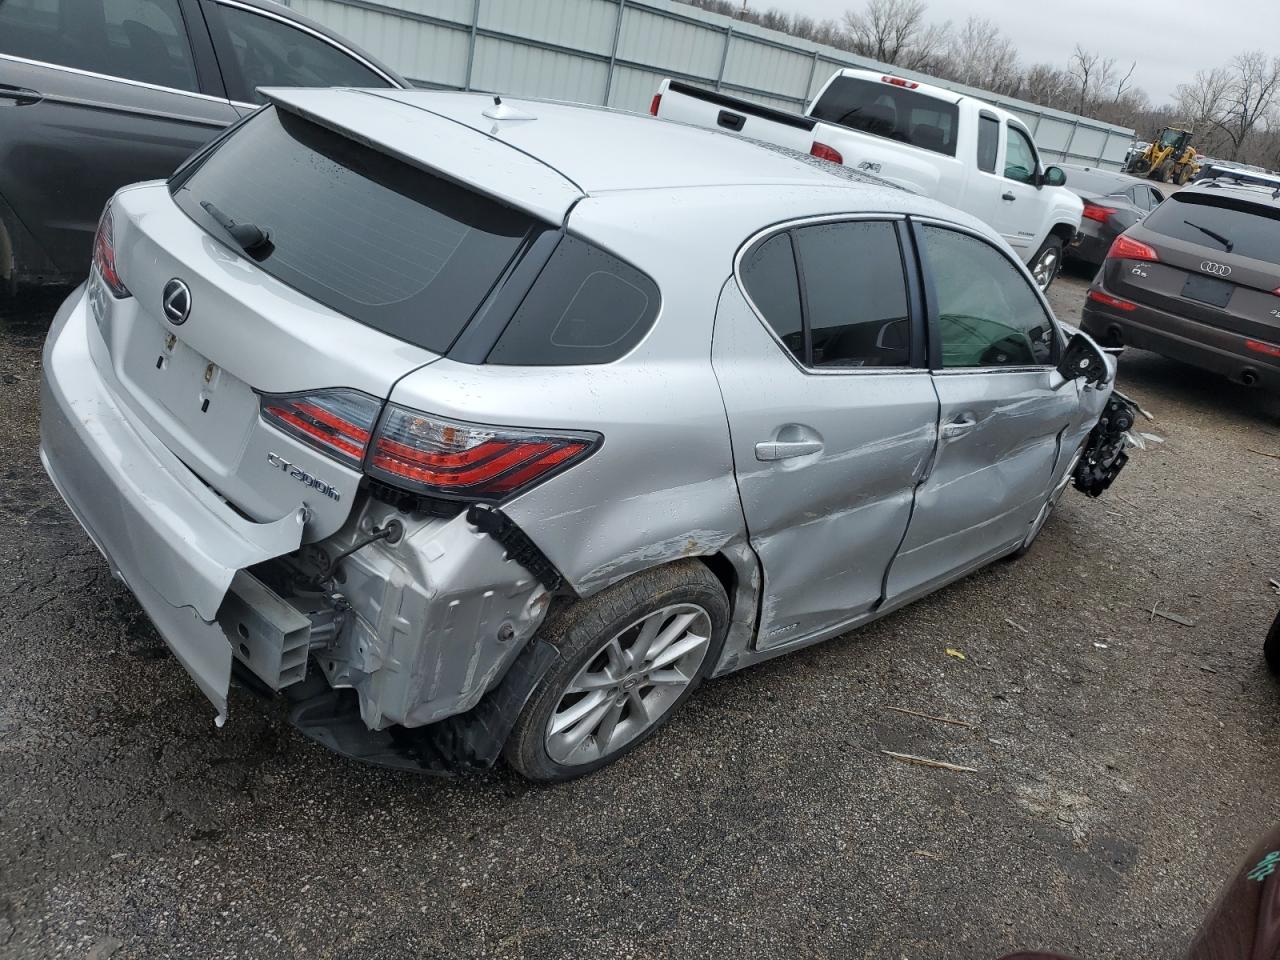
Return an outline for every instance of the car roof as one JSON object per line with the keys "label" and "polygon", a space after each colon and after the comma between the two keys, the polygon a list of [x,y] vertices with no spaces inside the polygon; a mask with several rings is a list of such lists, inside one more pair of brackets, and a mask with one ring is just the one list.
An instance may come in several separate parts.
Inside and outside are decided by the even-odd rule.
{"label": "car roof", "polygon": [[1226,178],[1203,180],[1183,188],[1182,193],[1231,196],[1248,202],[1280,209],[1280,179],[1273,184],[1242,182]]}
{"label": "car roof", "polygon": [[1120,172],[1079,165],[1062,165],[1062,169],[1067,173],[1067,189],[1084,196],[1096,196],[1126,189],[1136,184],[1146,184],[1144,180]]}

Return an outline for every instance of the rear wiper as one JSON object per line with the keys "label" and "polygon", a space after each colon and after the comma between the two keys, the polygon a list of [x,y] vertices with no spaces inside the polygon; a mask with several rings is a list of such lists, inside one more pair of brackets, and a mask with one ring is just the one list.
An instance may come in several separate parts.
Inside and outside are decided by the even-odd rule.
{"label": "rear wiper", "polygon": [[240,223],[231,218],[208,200],[200,202],[200,206],[210,215],[244,251],[258,260],[265,259],[274,249],[269,232],[252,223]]}
{"label": "rear wiper", "polygon": [[1234,244],[1230,239],[1215,231],[1190,221],[1184,219],[1184,224],[1191,226],[1223,245],[1226,252],[1231,252],[1233,248]]}

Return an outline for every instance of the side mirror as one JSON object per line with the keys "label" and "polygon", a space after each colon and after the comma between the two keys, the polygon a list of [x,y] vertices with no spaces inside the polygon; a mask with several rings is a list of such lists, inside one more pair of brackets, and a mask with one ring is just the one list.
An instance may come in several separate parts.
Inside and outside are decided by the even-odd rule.
{"label": "side mirror", "polygon": [[1059,166],[1050,166],[1044,170],[1043,179],[1043,183],[1048,186],[1053,187],[1059,187],[1064,186],[1067,182],[1067,178],[1065,173]]}
{"label": "side mirror", "polygon": [[1104,354],[1087,336],[1078,333],[1073,335],[1066,345],[1057,367],[1059,374],[1067,381],[1083,378],[1087,383],[1094,384],[1103,382],[1107,376],[1108,368]]}

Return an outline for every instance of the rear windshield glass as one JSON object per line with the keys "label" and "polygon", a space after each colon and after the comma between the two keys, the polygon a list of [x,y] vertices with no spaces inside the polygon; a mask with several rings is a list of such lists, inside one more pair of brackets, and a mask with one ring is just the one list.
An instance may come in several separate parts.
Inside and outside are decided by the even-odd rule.
{"label": "rear windshield glass", "polygon": [[1142,223],[1145,227],[1163,235],[1190,242],[1217,252],[1230,253],[1274,264],[1280,264],[1280,208],[1264,202],[1268,194],[1259,194],[1263,202],[1255,203],[1245,199],[1224,195],[1178,192],[1156,208]]}
{"label": "rear windshield glass", "polygon": [[175,191],[175,200],[183,210],[219,240],[236,246],[219,219],[254,225],[268,234],[269,244],[249,251],[262,269],[315,300],[362,323],[429,350],[445,353],[476,311],[534,227],[534,221],[526,215],[366,147],[287,112],[268,107],[255,116],[214,151]]}
{"label": "rear windshield glass", "polygon": [[958,108],[955,104],[881,81],[842,76],[831,82],[813,106],[811,117],[951,156],[955,156]]}

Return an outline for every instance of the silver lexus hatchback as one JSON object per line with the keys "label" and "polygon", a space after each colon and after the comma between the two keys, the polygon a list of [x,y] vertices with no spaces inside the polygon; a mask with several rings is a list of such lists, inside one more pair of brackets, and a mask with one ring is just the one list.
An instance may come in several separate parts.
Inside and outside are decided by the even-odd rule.
{"label": "silver lexus hatchback", "polygon": [[265,107],[205,148],[169,179],[119,190],[100,219],[90,280],[59,310],[45,346],[41,457],[69,506],[224,721],[232,674],[253,691],[289,698],[292,722],[308,736],[357,759],[433,772],[488,766],[501,754],[527,778],[558,781],[594,770],[637,746],[666,720],[701,681],[846,632],[1030,543],[1068,483],[1096,496],[1123,466],[1128,407],[1112,395],[1114,362],[1083,336],[1064,333],[1024,268],[987,226],[955,210],[826,164],[664,120],[576,106],[424,91],[276,90]]}

